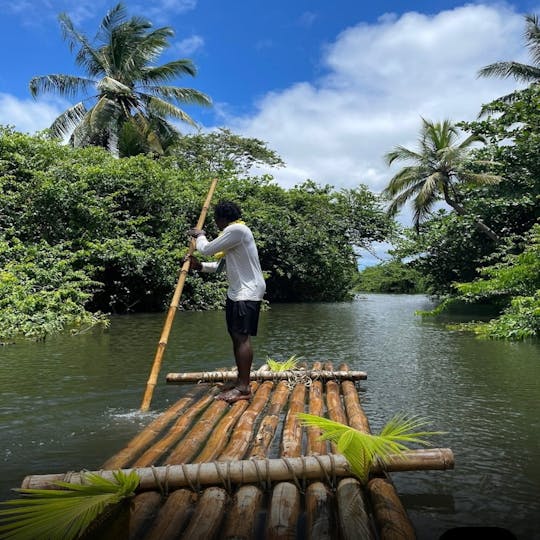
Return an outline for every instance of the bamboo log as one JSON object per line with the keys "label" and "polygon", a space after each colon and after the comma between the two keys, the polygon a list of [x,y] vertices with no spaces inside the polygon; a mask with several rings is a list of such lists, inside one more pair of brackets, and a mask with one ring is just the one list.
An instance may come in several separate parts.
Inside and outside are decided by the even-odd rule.
{"label": "bamboo log", "polygon": [[302,446],[302,427],[301,423],[297,417],[297,412],[304,412],[304,407],[306,388],[304,384],[299,384],[294,387],[290,400],[289,409],[285,420],[282,437],[281,450],[281,457],[297,457],[301,454]]}
{"label": "bamboo log", "polygon": [[[368,419],[361,405],[357,390],[354,384],[348,381],[343,381],[341,385],[342,389],[346,412],[348,419],[348,424],[352,427],[362,432],[367,433],[371,432]],[[340,368],[346,370],[347,366],[340,366]]]}
{"label": "bamboo log", "polygon": [[[214,434],[207,443],[197,461],[202,462],[209,460],[212,456],[219,455],[227,441],[225,435],[229,427],[247,408],[249,404],[248,400],[242,400],[233,404],[230,411],[220,422],[214,431]],[[254,527],[255,516],[251,515],[248,517],[244,516],[239,522],[231,521],[231,512],[241,515],[242,508],[245,501],[246,491],[244,490],[233,499],[233,507],[226,513],[224,526],[231,530],[240,527],[241,531],[249,530]],[[258,383],[255,382],[250,384],[252,394],[254,394],[255,407],[258,411],[262,403],[261,396],[264,396],[264,390],[260,396],[257,391]],[[231,459],[241,459],[245,451],[242,446],[232,447]],[[251,504],[256,506],[256,501],[262,499],[263,494],[258,488],[253,487],[254,492],[259,492],[255,496],[251,491],[252,499]],[[223,484],[230,490],[230,482],[228,478],[222,477]],[[273,385],[267,385],[269,392]],[[237,538],[236,533],[231,536]],[[221,441],[218,439],[221,435]]]}
{"label": "bamboo log", "polygon": [[[323,398],[323,388],[320,380],[316,380],[311,383],[309,394],[309,413],[318,416],[323,416],[324,409]],[[327,453],[327,442],[319,439],[323,432],[318,428],[313,426],[307,427],[308,455],[319,455]],[[320,369],[320,362],[316,362],[313,367],[315,371]]]}
{"label": "bamboo log", "polygon": [[127,446],[111,457],[104,463],[102,469],[116,469],[125,467],[130,465],[136,457],[147,448],[168,425],[178,416],[182,414],[205,389],[204,387],[197,387],[190,390],[187,394],[154,420],[129,442]]}
{"label": "bamboo log", "polygon": [[[218,457],[227,444],[231,431],[248,406],[249,406],[249,400],[241,400],[232,404],[228,412],[219,422],[213,430],[203,449],[193,462],[196,463],[213,461]],[[251,383],[251,390],[254,394],[259,383]]]}
{"label": "bamboo log", "polygon": [[273,383],[269,381],[262,384],[254,395],[250,404],[240,419],[227,445],[218,458],[219,461],[227,461],[235,459],[242,459],[246,453],[253,435],[253,427],[258,416],[265,406],[273,388]]}
{"label": "bamboo log", "polygon": [[359,538],[369,540],[375,538],[370,522],[369,514],[367,508],[367,502],[360,483],[356,478],[345,478],[339,482],[336,494],[340,535],[341,540],[356,540]]}
{"label": "bamboo log", "polygon": [[[320,481],[315,481],[308,486],[305,493],[306,519],[306,530],[308,539],[315,539],[326,540],[330,538],[329,534],[335,527],[333,520],[332,498],[326,485]],[[324,407],[323,396],[323,387],[321,381],[316,381],[312,383],[310,390],[309,409],[311,414],[323,416]],[[327,442],[317,440],[322,431],[312,428],[308,428],[308,452],[314,454],[327,454]],[[333,371],[333,364],[327,361],[322,368],[327,371]],[[314,369],[321,369],[321,363],[317,361],[314,365]],[[326,387],[328,390],[328,382]]]}
{"label": "bamboo log", "polygon": [[[327,380],[347,380],[354,381],[367,379],[367,372],[359,371],[330,371],[318,369],[311,370],[295,370],[274,372],[272,371],[250,371],[250,380],[255,381],[265,381],[269,380],[273,381],[293,379],[300,376],[308,377],[314,380],[326,381]],[[207,382],[211,383],[235,381],[237,377],[236,373],[228,371],[215,371],[213,372],[173,373],[168,373],[166,377],[166,382],[170,384],[178,384]]]}
{"label": "bamboo log", "polygon": [[301,501],[300,494],[295,485],[287,482],[282,482],[274,487],[271,501],[267,524],[267,533],[266,538],[269,540],[296,540],[297,536],[297,525],[300,512],[300,505]]}
{"label": "bamboo log", "polygon": [[[186,259],[182,266],[179,277],[170,305],[156,352],[141,405],[141,410],[146,411],[149,409],[154,389],[155,388],[163,357],[174,318],[183,289],[190,265],[190,261]],[[204,203],[197,223],[196,228],[202,229],[205,221],[207,212],[217,184],[217,178],[213,178],[206,199]],[[195,250],[196,242],[193,238],[189,241],[188,255],[192,255]]]}
{"label": "bamboo log", "polygon": [[216,538],[222,523],[228,500],[227,492],[223,488],[213,487],[205,490],[199,500],[196,508],[187,528],[181,537],[184,540],[199,540]]}
{"label": "bamboo log", "polygon": [[224,529],[223,538],[239,540],[252,540],[261,536],[257,534],[257,527],[263,499],[263,493],[261,489],[253,485],[245,485],[240,488],[234,496],[232,505],[227,514]]}
{"label": "bamboo log", "polygon": [[252,448],[249,454],[249,458],[265,459],[268,449],[274,437],[280,418],[280,413],[287,401],[290,391],[286,381],[281,381],[273,394],[271,400],[267,414],[262,420],[254,440]]}
{"label": "bamboo log", "polygon": [[204,412],[191,429],[170,454],[165,461],[166,464],[174,464],[189,463],[197,454],[202,445],[206,440],[229,406],[228,403],[222,400],[215,400]]}
{"label": "bamboo log", "polygon": [[370,497],[381,540],[414,540],[416,537],[414,529],[412,524],[392,484],[388,481],[382,478],[374,478],[368,483],[367,490]]}
{"label": "bamboo log", "polygon": [[332,510],[333,506],[333,498],[327,486],[322,482],[314,482],[307,487],[305,496],[306,512],[306,522],[307,538],[310,540],[330,540],[334,537],[335,525],[335,521]]}
{"label": "bamboo log", "polygon": [[[225,478],[233,484],[258,482],[261,478],[273,482],[291,480],[295,477],[304,479],[322,479],[329,475],[337,478],[351,476],[350,468],[344,456],[339,455],[305,456],[296,458],[255,460],[251,459],[227,462],[217,461],[208,463],[175,465],[129,469],[121,469],[128,474],[134,469],[140,477],[139,491],[153,490],[161,486],[168,486],[170,490],[197,484],[203,485],[222,484]],[[401,455],[389,457],[385,467],[386,471],[393,472],[395,467],[398,471],[413,470],[445,470],[453,467],[453,454],[450,448],[409,450]],[[22,483],[21,488],[56,489],[56,482],[61,481],[81,485],[85,472],[69,472],[67,473],[26,476]],[[93,473],[113,481],[113,471],[101,470]],[[371,473],[381,472],[380,465],[375,463]]]}
{"label": "bamboo log", "polygon": [[328,417],[332,420],[343,424],[347,424],[347,418],[342,404],[340,392],[340,386],[334,381],[328,381],[326,384],[326,395],[327,411]]}
{"label": "bamboo log", "polygon": [[[389,477],[385,472],[391,472],[389,467],[384,471],[380,471],[382,478],[375,478],[368,483],[367,492],[371,502],[379,536],[383,540],[405,540],[417,538],[412,524]],[[369,423],[361,405],[355,388],[345,382],[341,385],[346,396],[345,401],[349,418],[349,424],[356,429],[370,433]]]}
{"label": "bamboo log", "polygon": [[129,530],[128,540],[134,540],[142,538],[154,520],[159,510],[161,502],[161,496],[159,492],[153,491],[141,493],[136,496],[132,502],[130,507]]}
{"label": "bamboo log", "polygon": [[155,522],[153,526],[145,540],[176,540],[186,525],[191,514],[191,505],[195,496],[191,490],[185,489],[179,489],[171,493],[160,510]]}
{"label": "bamboo log", "polygon": [[214,388],[209,395],[205,396],[199,401],[194,404],[180,417],[169,431],[167,435],[163,437],[155,444],[145,451],[143,455],[136,460],[134,467],[143,467],[157,464],[159,459],[171,449],[171,447],[184,437],[188,428],[196,417],[211,403],[216,392]]}
{"label": "bamboo log", "polygon": [[[342,404],[340,392],[340,386],[334,381],[328,381],[326,385],[326,394],[327,412],[329,419],[347,425],[347,418]],[[332,452],[337,452],[337,444],[333,442],[330,442]]]}

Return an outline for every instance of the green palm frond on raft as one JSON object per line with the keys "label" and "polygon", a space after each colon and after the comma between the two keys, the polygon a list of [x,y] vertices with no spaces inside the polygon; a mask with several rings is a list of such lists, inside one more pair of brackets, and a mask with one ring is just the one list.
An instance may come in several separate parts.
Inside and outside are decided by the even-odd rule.
{"label": "green palm frond on raft", "polygon": [[378,460],[384,465],[385,459],[390,455],[398,455],[410,449],[405,444],[415,444],[428,446],[432,444],[424,438],[430,436],[443,434],[443,432],[429,431],[418,431],[427,424],[427,420],[414,416],[410,417],[400,414],[393,417],[385,426],[378,435],[361,432],[349,426],[321,417],[305,413],[298,413],[297,416],[305,426],[318,428],[322,431],[321,440],[329,440],[336,443],[338,452],[344,455],[351,467],[352,472],[358,477],[361,482],[366,483],[368,479],[371,466]]}
{"label": "green palm frond on raft", "polygon": [[113,472],[115,482],[91,473],[84,474],[85,483],[80,485],[63,482],[54,483],[61,489],[56,490],[42,489],[16,489],[24,497],[6,501],[0,503],[10,508],[0,509],[0,537],[4,540],[27,540],[44,539],[73,540],[81,537],[88,528],[110,505],[114,505],[129,497],[133,496],[139,483],[139,477],[135,471],[126,474],[122,471]]}
{"label": "green palm frond on raft", "polygon": [[268,358],[266,362],[270,371],[277,372],[287,371],[296,369],[298,361],[301,358],[293,354],[288,360],[280,362],[272,359]]}

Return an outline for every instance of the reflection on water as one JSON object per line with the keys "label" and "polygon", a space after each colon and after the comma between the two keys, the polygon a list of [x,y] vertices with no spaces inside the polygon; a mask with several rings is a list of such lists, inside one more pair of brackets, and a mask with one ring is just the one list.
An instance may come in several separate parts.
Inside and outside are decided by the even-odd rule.
{"label": "reflection on water", "polygon": [[[369,378],[358,385],[363,404],[375,433],[396,413],[418,414],[430,420],[430,428],[446,432],[432,441],[437,446],[451,447],[455,454],[456,466],[454,471],[398,473],[392,476],[422,540],[436,539],[447,529],[460,526],[497,526],[509,529],[521,540],[540,538],[537,525],[540,512],[540,347],[539,343],[508,343],[479,340],[468,334],[448,331],[434,320],[424,320],[414,315],[415,310],[429,309],[430,301],[422,296],[366,295],[351,303],[275,305],[262,315],[259,336],[255,337],[256,367],[267,358],[285,359],[295,354],[310,362],[317,360],[348,364],[352,369],[366,370]],[[164,320],[164,315],[140,315],[114,318],[110,329],[76,337],[63,336],[43,343],[26,343],[0,348],[0,500],[9,497],[9,488],[18,486],[25,475],[97,468],[161,411],[187,391],[189,387],[165,385],[164,379],[167,372],[208,370],[233,365],[230,344],[221,312],[177,313],[152,403],[152,412],[143,414],[138,411]]]}

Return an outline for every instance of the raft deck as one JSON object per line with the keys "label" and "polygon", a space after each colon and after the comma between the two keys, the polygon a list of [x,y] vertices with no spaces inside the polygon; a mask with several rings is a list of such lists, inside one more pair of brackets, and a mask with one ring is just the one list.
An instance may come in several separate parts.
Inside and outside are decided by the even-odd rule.
{"label": "raft deck", "polygon": [[[349,471],[348,464],[332,443],[319,440],[319,429],[301,427],[295,413],[307,412],[340,422],[365,432],[370,432],[369,423],[361,405],[355,381],[367,378],[360,372],[350,372],[344,364],[334,373],[331,364],[316,362],[310,370],[283,373],[268,377],[265,370],[252,373],[252,398],[231,403],[213,399],[220,390],[214,383],[200,382],[192,387],[187,394],[153,421],[120,451],[105,462],[101,474],[106,475],[112,470],[137,468],[141,479],[139,490],[125,514],[123,530],[130,539],[160,540],[253,539],[415,539],[415,532],[388,474],[387,470],[444,469],[453,468],[453,455],[450,449],[417,450],[387,466],[385,472],[375,466],[368,484],[364,487]],[[48,487],[58,480],[78,482],[80,473],[27,476],[22,487]],[[191,379],[180,374],[168,374],[167,383],[181,383]],[[232,371],[222,371],[220,376],[213,375],[213,382],[236,378]],[[108,531],[119,529],[104,524],[98,538],[106,538]]]}

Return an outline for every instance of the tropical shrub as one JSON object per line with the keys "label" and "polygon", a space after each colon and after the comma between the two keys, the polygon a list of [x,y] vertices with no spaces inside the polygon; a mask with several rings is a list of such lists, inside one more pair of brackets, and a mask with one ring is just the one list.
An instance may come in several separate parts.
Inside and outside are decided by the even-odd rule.
{"label": "tropical shrub", "polygon": [[[194,162],[186,169],[179,168],[180,160],[173,155],[157,160],[145,156],[117,159],[101,148],[72,149],[39,136],[31,137],[6,128],[0,130],[0,229],[4,233],[3,269],[10,267],[3,286],[3,302],[7,309],[0,311],[0,339],[13,339],[16,334],[43,337],[52,332],[93,321],[94,314],[163,311],[168,307],[188,246],[187,230],[196,223],[209,186],[208,162],[203,160],[203,171],[196,173],[198,147],[207,156],[202,138],[191,149]],[[267,301],[336,301],[350,298],[353,279],[357,271],[354,246],[383,238],[391,227],[375,196],[364,187],[341,192],[309,182],[288,191],[276,185],[270,177],[234,177],[228,167],[220,180],[213,200],[230,199],[241,202],[245,218],[256,236],[263,270],[267,277]],[[227,286],[225,275],[188,275],[181,301],[180,309],[214,309],[223,305]],[[55,311],[55,304],[26,301],[24,311],[17,295],[24,283],[28,296],[34,286],[41,295],[47,286],[56,291],[68,287],[78,308],[70,307],[71,319],[43,317],[41,309]],[[216,154],[218,163],[237,147],[241,156],[234,166],[242,169],[257,159],[274,159],[262,152],[261,143],[246,142],[229,136],[211,138],[212,149],[222,140],[225,152]],[[55,261],[40,267],[39,284],[25,261],[36,248],[40,253],[40,260],[47,261],[49,254]],[[210,212],[205,227],[211,239],[219,234]],[[48,271],[63,263],[56,279],[48,278]],[[252,159],[248,155],[252,144],[257,152]],[[24,323],[21,313],[28,313]]]}
{"label": "tropical shrub", "polygon": [[481,270],[482,277],[468,283],[459,283],[455,285],[459,294],[458,298],[468,302],[476,302],[490,300],[497,303],[503,307],[502,315],[486,323],[478,323],[460,326],[472,330],[481,335],[493,338],[518,340],[530,337],[540,336],[540,225],[535,225],[526,237],[527,247],[519,254],[507,253],[502,261],[491,266],[486,267]]}

